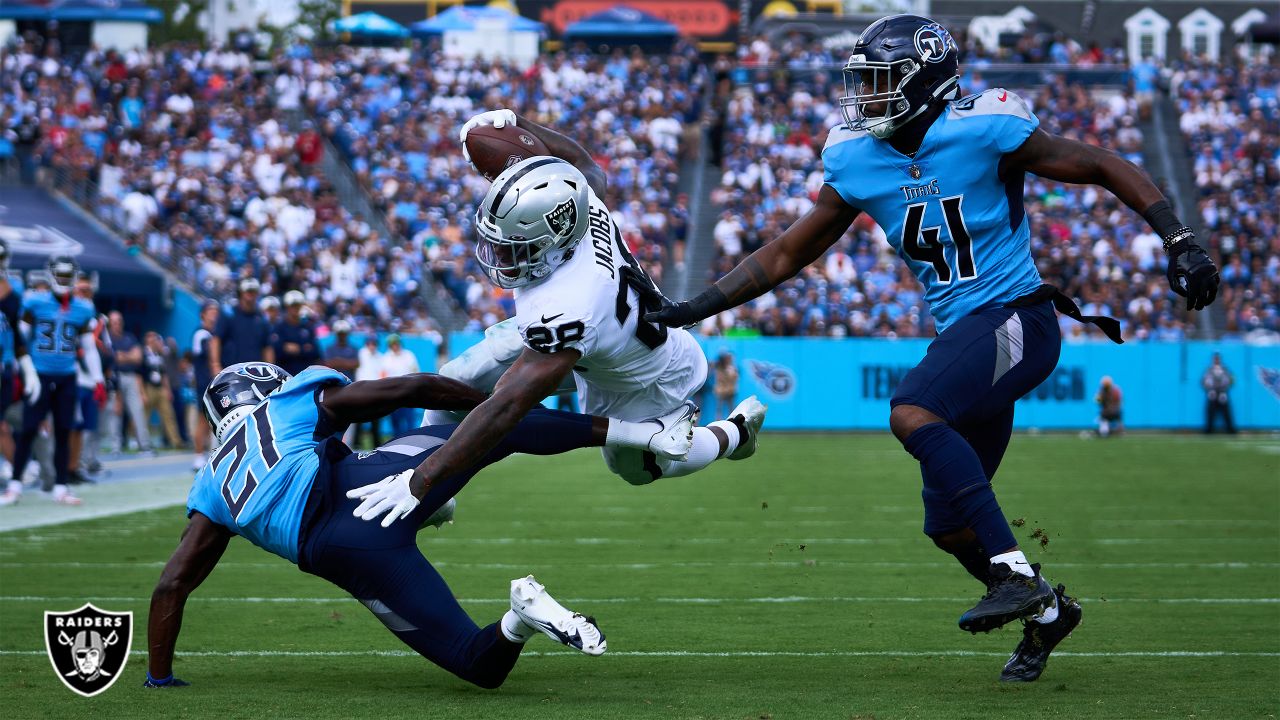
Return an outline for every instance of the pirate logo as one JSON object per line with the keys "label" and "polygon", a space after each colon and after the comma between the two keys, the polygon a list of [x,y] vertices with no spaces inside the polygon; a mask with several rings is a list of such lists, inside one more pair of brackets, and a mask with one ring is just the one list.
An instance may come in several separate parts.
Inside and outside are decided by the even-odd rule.
{"label": "pirate logo", "polygon": [[557,237],[565,237],[577,225],[577,206],[573,199],[569,198],[559,204],[543,216],[548,226]]}
{"label": "pirate logo", "polygon": [[117,680],[129,658],[132,636],[132,612],[115,613],[101,610],[87,603],[79,609],[69,612],[45,612],[45,641],[47,651],[56,674],[69,689],[85,697],[90,697],[105,691]]}

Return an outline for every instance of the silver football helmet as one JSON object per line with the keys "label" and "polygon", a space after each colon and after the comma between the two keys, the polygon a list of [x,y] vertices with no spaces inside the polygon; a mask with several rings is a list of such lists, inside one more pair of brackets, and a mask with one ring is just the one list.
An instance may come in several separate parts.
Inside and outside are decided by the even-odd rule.
{"label": "silver football helmet", "polygon": [[475,256],[493,284],[504,289],[518,288],[543,280],[568,258],[588,229],[589,189],[585,176],[570,163],[555,157],[535,156],[509,167],[496,178],[477,211],[476,222],[479,238]]}

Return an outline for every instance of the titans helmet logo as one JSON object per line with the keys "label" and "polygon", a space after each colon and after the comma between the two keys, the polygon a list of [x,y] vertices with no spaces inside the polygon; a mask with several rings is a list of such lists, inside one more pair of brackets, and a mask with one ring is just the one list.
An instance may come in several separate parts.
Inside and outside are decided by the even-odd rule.
{"label": "titans helmet logo", "polygon": [[914,38],[915,49],[923,61],[930,63],[941,62],[949,49],[954,46],[954,42],[947,30],[937,23],[921,26],[916,32]]}

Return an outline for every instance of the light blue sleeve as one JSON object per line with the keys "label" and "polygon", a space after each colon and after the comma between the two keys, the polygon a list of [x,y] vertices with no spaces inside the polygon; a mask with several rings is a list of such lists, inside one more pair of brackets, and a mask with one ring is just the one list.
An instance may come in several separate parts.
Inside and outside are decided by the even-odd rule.
{"label": "light blue sleeve", "polygon": [[1002,88],[996,88],[983,93],[995,101],[992,105],[994,112],[988,115],[990,126],[989,135],[996,149],[1002,154],[1010,153],[1018,149],[1040,125],[1039,120],[1026,102],[1019,96]]}

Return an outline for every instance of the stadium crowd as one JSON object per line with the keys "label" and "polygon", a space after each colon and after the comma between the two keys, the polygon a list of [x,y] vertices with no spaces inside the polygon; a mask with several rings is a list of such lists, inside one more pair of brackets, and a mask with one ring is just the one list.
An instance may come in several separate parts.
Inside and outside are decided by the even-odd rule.
{"label": "stadium crowd", "polygon": [[1220,65],[1188,61],[1175,66],[1169,82],[1180,111],[1180,126],[1190,148],[1199,198],[1199,219],[1209,235],[1214,254],[1219,258],[1223,283],[1220,298],[1227,336],[1280,339],[1280,140],[1280,66],[1275,61]]}

